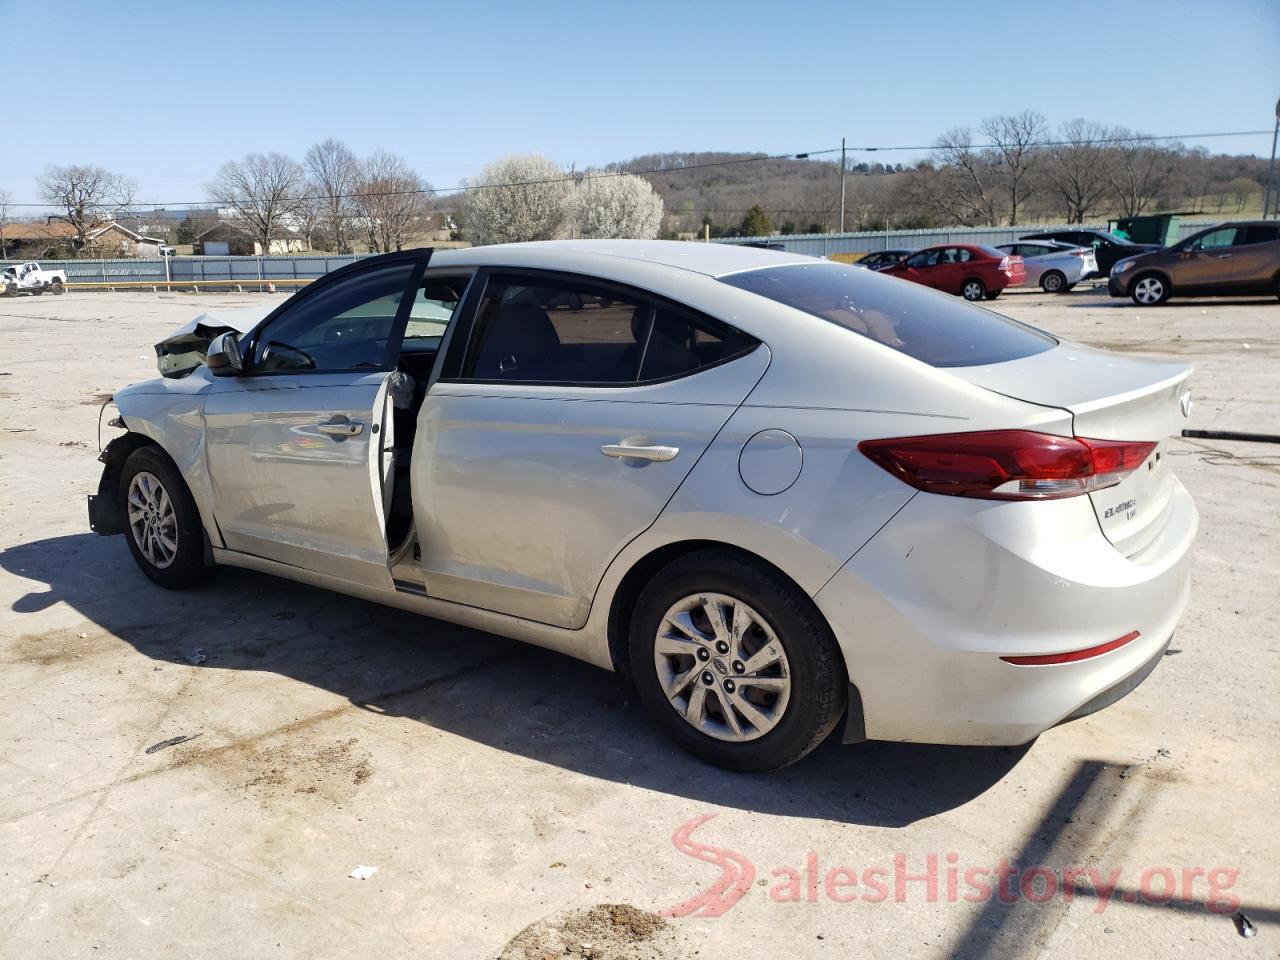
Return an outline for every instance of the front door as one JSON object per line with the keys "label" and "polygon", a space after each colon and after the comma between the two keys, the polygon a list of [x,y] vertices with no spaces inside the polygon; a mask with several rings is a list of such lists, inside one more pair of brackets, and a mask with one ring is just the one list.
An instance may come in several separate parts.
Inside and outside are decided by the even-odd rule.
{"label": "front door", "polygon": [[942,252],[940,247],[928,250],[924,250],[910,256],[903,261],[902,268],[896,275],[930,287],[937,287],[938,266]]}
{"label": "front door", "polygon": [[324,280],[286,303],[245,339],[246,376],[217,378],[205,403],[207,448],[216,522],[227,548],[365,585],[390,589],[382,456],[386,432],[388,379],[395,365],[411,299],[405,294],[425,263],[426,253],[396,257]]}
{"label": "front door", "polygon": [[1192,292],[1211,289],[1229,291],[1234,279],[1233,248],[1239,228],[1230,226],[1216,229],[1191,239],[1177,251],[1169,269],[1174,292]]}
{"label": "front door", "polygon": [[497,271],[478,277],[443,364],[441,378],[431,386],[420,413],[412,469],[413,504],[426,591],[431,596],[564,627],[582,626],[603,573],[620,549],[652,524],[705,449],[762,375],[768,361],[767,348],[723,324],[633,290],[559,274]]}

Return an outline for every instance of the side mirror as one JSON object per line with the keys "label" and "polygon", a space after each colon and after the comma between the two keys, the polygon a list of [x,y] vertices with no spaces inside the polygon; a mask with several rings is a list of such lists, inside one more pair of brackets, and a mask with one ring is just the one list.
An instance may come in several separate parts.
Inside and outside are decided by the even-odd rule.
{"label": "side mirror", "polygon": [[240,376],[244,371],[243,355],[236,334],[228,332],[219,335],[210,342],[206,355],[206,364],[213,376]]}

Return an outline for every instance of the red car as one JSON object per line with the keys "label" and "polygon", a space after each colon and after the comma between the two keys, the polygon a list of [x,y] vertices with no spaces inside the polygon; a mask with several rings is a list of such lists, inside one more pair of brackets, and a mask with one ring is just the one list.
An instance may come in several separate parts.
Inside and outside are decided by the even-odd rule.
{"label": "red car", "polygon": [[882,269],[880,273],[899,277],[974,301],[983,299],[994,300],[1007,287],[1020,285],[1026,281],[1026,273],[1021,256],[1009,255],[992,247],[974,244],[948,244],[921,249],[897,264]]}

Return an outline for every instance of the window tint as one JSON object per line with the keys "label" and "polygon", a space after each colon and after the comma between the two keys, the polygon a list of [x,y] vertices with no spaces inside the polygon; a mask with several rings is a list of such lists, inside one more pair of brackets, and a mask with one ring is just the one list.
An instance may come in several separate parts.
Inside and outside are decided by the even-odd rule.
{"label": "window tint", "polygon": [[1236,241],[1237,227],[1228,227],[1212,231],[1192,241],[1188,247],[1193,250],[1208,250],[1229,247]]}
{"label": "window tint", "polygon": [[1243,229],[1236,240],[1236,245],[1243,245],[1274,242],[1280,239],[1280,227],[1265,225],[1250,225]]}
{"label": "window tint", "polygon": [[460,276],[445,278],[426,278],[415,294],[411,307],[404,337],[404,349],[411,351],[436,348],[444,334],[450,319],[464,292],[469,278]]}
{"label": "window tint", "polygon": [[643,363],[639,379],[647,381],[677,376],[736,356],[752,348],[755,344],[752,339],[731,328],[713,330],[709,324],[678,311],[664,307],[658,307],[655,312],[652,330],[643,351]]}
{"label": "window tint", "polygon": [[590,384],[624,384],[678,376],[735,356],[755,346],[755,342],[737,331],[636,294],[625,294],[613,289],[570,280],[541,280],[495,275],[489,279],[478,309],[462,377],[480,380]]}
{"label": "window tint", "polygon": [[722,282],[812,314],[934,366],[947,367],[997,363],[1041,353],[1054,347],[1058,341],[1045,333],[989,311],[913,284],[898,283],[869,271],[847,268],[834,262],[811,265],[797,264],[754,270],[722,277]]}
{"label": "window tint", "polygon": [[915,268],[935,266],[939,261],[941,254],[941,250],[937,249],[933,249],[920,252],[909,257],[905,262],[906,266]]}
{"label": "window tint", "polygon": [[399,264],[360,274],[335,282],[307,297],[272,321],[259,335],[255,346],[253,369],[257,372],[296,370],[330,371],[383,368],[387,365],[388,345],[398,309],[414,268],[413,264]]}

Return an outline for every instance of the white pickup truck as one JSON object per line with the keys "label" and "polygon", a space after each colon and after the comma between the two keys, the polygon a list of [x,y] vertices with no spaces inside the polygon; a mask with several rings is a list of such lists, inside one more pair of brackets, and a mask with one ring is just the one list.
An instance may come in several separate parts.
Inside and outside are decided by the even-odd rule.
{"label": "white pickup truck", "polygon": [[0,296],[15,296],[22,292],[38,295],[48,291],[58,296],[66,291],[66,273],[60,270],[45,270],[36,262],[26,262],[9,266],[0,272]]}

